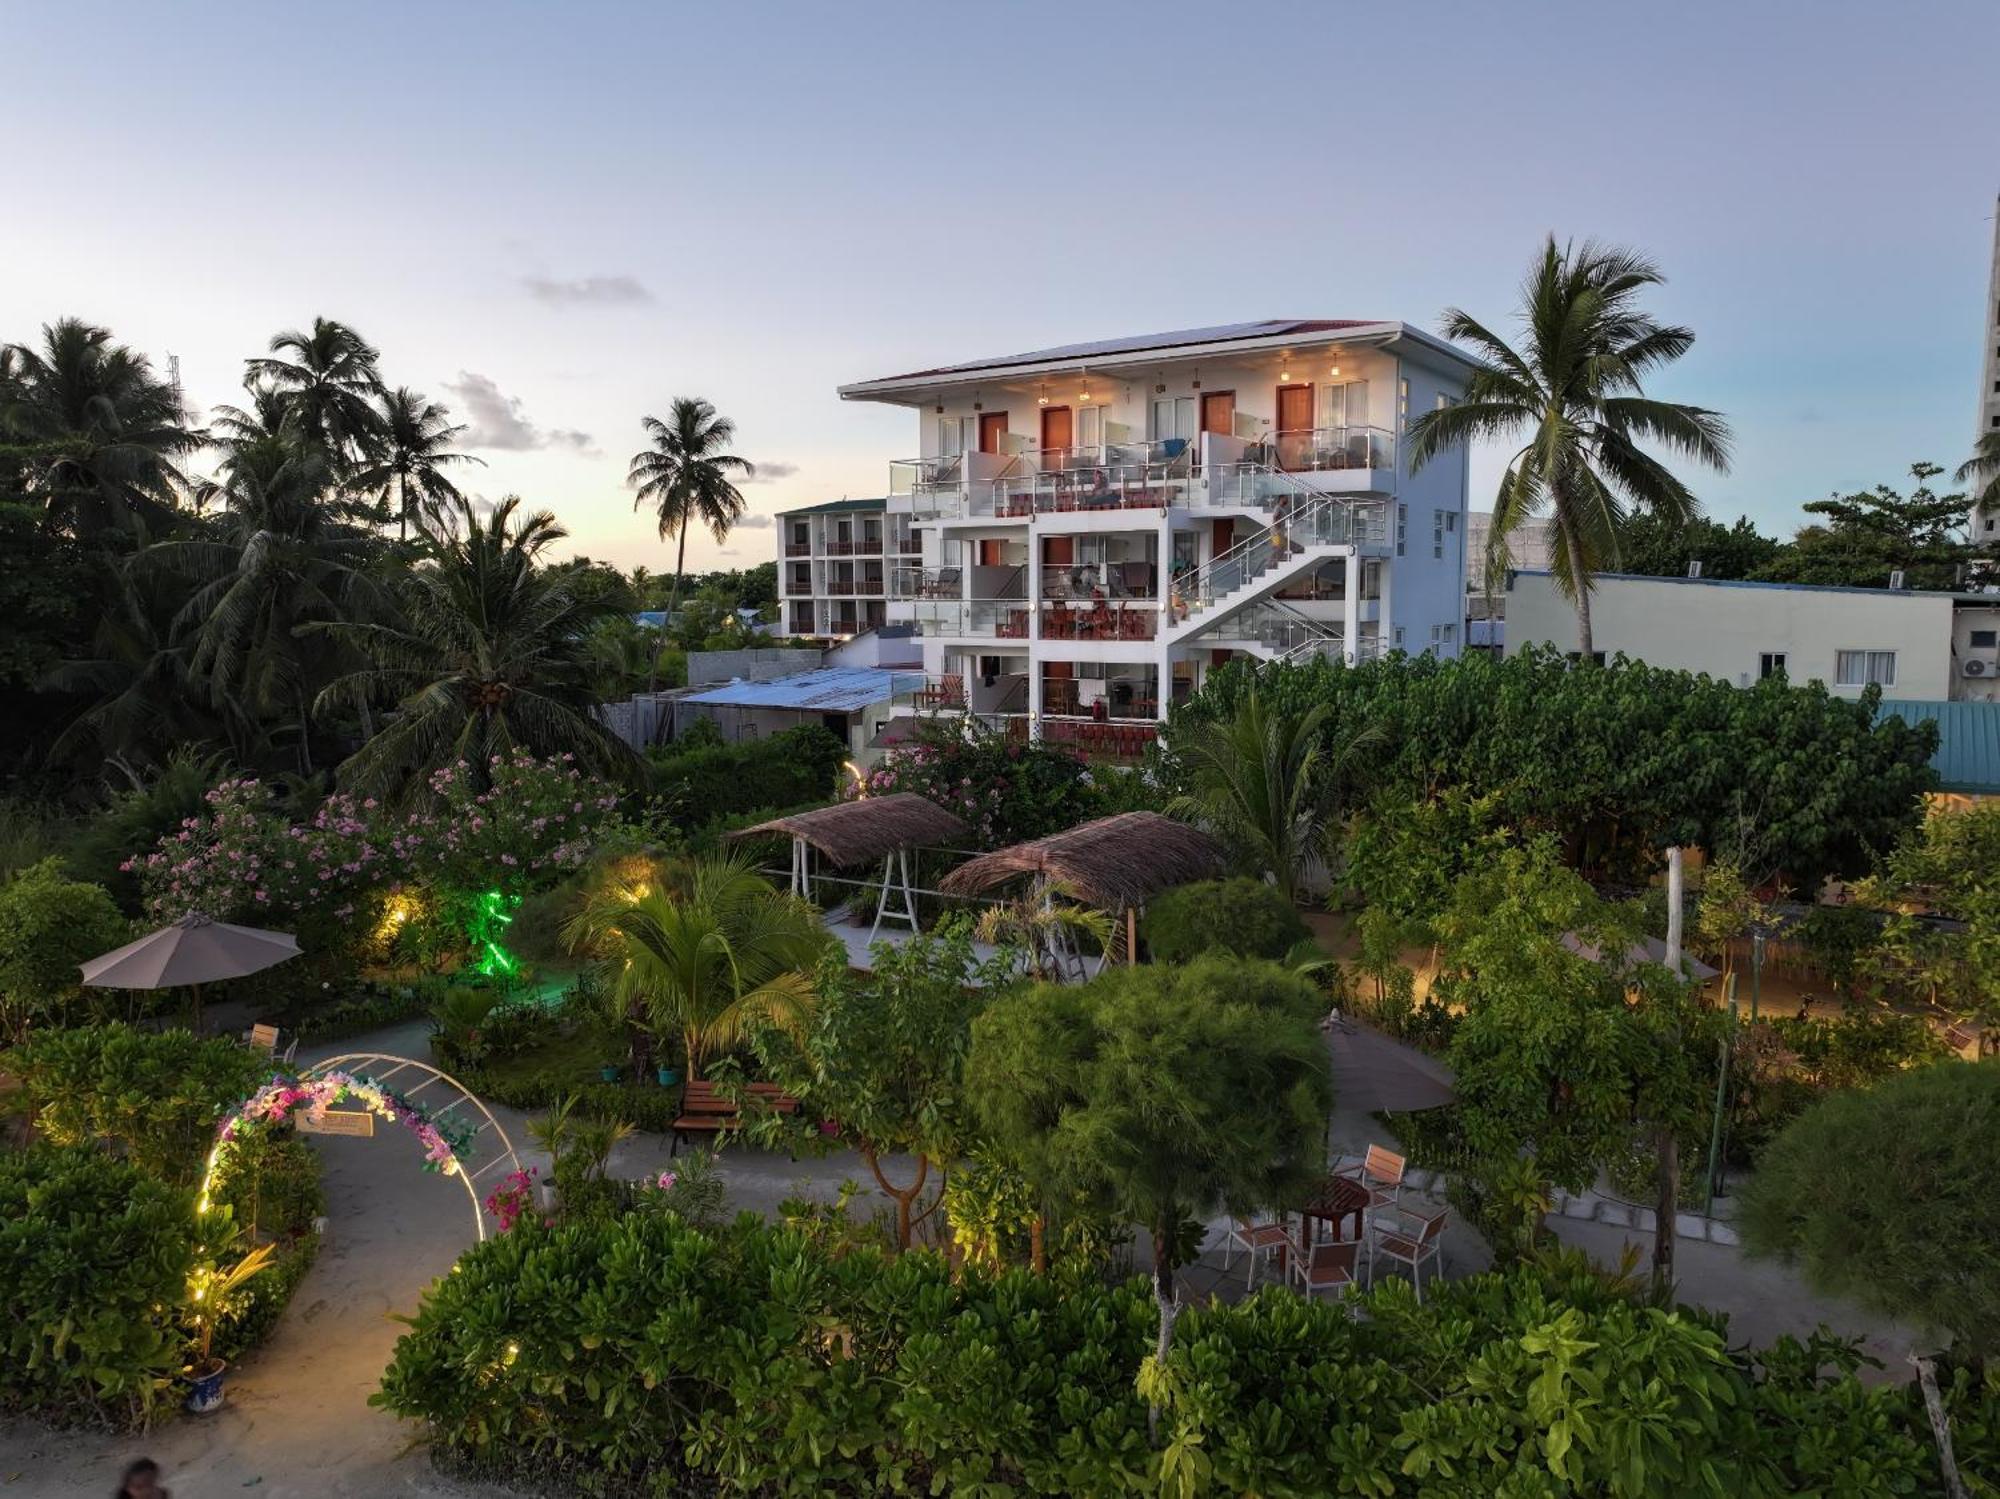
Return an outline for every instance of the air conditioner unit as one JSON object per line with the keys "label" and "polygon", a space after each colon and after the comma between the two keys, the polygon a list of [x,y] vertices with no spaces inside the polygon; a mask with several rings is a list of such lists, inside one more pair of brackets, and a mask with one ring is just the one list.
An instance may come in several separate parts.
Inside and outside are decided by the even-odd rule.
{"label": "air conditioner unit", "polygon": [[1888,585],[1891,590],[1902,590],[1905,586],[1905,572],[1899,569],[1891,571]]}
{"label": "air conditioner unit", "polygon": [[1980,678],[2000,676],[2000,670],[1996,670],[1996,663],[1983,658],[1969,657],[1960,661],[1960,674],[1968,678]]}
{"label": "air conditioner unit", "polygon": [[1690,579],[1699,579],[1702,575],[1702,562],[1698,560],[1691,560],[1688,565],[1686,576]]}

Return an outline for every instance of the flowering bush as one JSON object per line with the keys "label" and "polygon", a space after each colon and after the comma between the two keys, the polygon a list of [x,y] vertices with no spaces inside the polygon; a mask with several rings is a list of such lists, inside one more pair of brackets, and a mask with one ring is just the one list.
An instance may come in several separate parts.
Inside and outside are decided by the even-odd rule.
{"label": "flowering bush", "polygon": [[[484,790],[462,762],[434,773],[427,805],[394,813],[373,799],[334,794],[303,823],[289,820],[270,787],[252,779],[226,780],[207,794],[208,809],[123,866],[138,876],[149,916],[163,923],[195,910],[221,920],[267,921],[310,913],[344,923],[378,890],[390,893],[371,932],[378,944],[421,945],[423,922],[408,919],[497,888],[515,897],[536,883],[580,865],[617,813],[617,795],[608,782],[581,772],[570,755],[546,760],[520,752],[492,758]],[[425,898],[427,891],[447,897],[443,902]]]}
{"label": "flowering bush", "polygon": [[[497,1222],[500,1232],[506,1233],[532,1214],[535,1183],[540,1168],[530,1167],[511,1172],[485,1199],[484,1208]],[[553,1226],[553,1218],[543,1218],[543,1226]]]}
{"label": "flowering bush", "polygon": [[850,797],[907,792],[921,795],[965,820],[978,848],[994,848],[1055,833],[1099,814],[1101,798],[1083,759],[1057,747],[1010,742],[989,734],[971,740],[937,732],[891,750],[882,766],[849,792]]}

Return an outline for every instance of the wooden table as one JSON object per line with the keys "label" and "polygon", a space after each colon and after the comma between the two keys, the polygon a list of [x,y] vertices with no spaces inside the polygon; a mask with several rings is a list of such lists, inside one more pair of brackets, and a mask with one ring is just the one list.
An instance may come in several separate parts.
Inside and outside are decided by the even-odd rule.
{"label": "wooden table", "polygon": [[1312,1220],[1326,1221],[1332,1228],[1336,1239],[1345,1237],[1340,1232],[1342,1221],[1351,1216],[1354,1228],[1353,1239],[1361,1240],[1364,1228],[1364,1216],[1370,1202],[1370,1193],[1364,1185],[1349,1177],[1334,1175],[1324,1179],[1300,1208],[1306,1242],[1311,1243],[1314,1236],[1311,1226]]}

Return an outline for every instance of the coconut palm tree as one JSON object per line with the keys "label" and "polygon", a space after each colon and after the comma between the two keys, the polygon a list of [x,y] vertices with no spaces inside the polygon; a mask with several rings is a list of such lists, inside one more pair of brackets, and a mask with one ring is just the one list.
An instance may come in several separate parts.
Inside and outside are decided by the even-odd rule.
{"label": "coconut palm tree", "polygon": [[85,536],[161,523],[172,515],[185,480],[179,463],[202,444],[202,434],[189,428],[177,389],[155,375],[145,356],[114,342],[108,331],[71,317],[44,326],[40,348],[17,344],[0,347],[0,445],[11,446],[24,491],[43,506],[48,524]]}
{"label": "coconut palm tree", "polygon": [[1387,738],[1380,724],[1365,724],[1328,742],[1325,730],[1330,708],[1323,701],[1296,716],[1267,705],[1253,684],[1229,719],[1201,726],[1183,752],[1189,790],[1169,803],[1170,814],[1209,827],[1222,839],[1247,853],[1259,870],[1268,871],[1287,900],[1295,898],[1300,880],[1317,867],[1330,818],[1339,804],[1343,779],[1361,756]]}
{"label": "coconut palm tree", "polygon": [[[1955,470],[1953,477],[1956,482],[1976,486],[1970,494],[1974,504],[1980,512],[2000,510],[2000,430],[1983,434],[1977,442],[1973,456]],[[1983,538],[1975,534],[1971,540],[1977,545]]]}
{"label": "coconut palm tree", "polygon": [[1699,515],[1699,503],[1679,478],[1639,445],[1649,441],[1724,473],[1728,468],[1730,432],[1722,417],[1709,409],[1648,398],[1641,381],[1687,352],[1695,337],[1687,327],[1663,326],[1636,305],[1640,293],[1665,279],[1654,263],[1631,251],[1592,243],[1558,246],[1552,235],[1522,282],[1520,316],[1527,338],[1520,351],[1463,310],[1448,309],[1442,325],[1446,336],[1471,345],[1487,363],[1469,379],[1463,400],[1419,416],[1407,429],[1412,473],[1440,454],[1476,439],[1526,440],[1510,459],[1495,496],[1486,571],[1490,588],[1508,565],[1510,535],[1525,521],[1547,511],[1555,533],[1551,572],[1578,612],[1580,654],[1587,661],[1592,653],[1589,598],[1593,577],[1619,565],[1621,527],[1632,507],[1649,510],[1669,527],[1680,528]]}
{"label": "coconut palm tree", "polygon": [[725,450],[735,437],[734,424],[703,399],[675,398],[666,421],[647,415],[643,423],[652,445],[633,456],[627,478],[636,491],[635,508],[648,503],[655,508],[660,539],[678,538],[676,565],[667,612],[675,610],[684,573],[687,532],[694,525],[706,526],[719,544],[747,510],[747,503],[732,481],[732,475],[753,476],[754,464]]}
{"label": "coconut palm tree", "polygon": [[292,356],[248,359],[246,383],[252,390],[267,386],[295,416],[299,429],[319,441],[333,458],[336,470],[343,475],[357,462],[379,451],[384,420],[374,404],[383,390],[378,368],[379,352],[344,323],[316,317],[310,331],[286,330],[274,336],[269,346],[272,356]]}
{"label": "coconut palm tree", "polygon": [[811,905],[778,889],[735,854],[667,861],[643,884],[608,883],[564,929],[570,947],[597,957],[614,1019],[632,1028],[634,1064],[644,1069],[649,1038],[678,1037],[691,1079],[700,1077],[709,1058],[740,1043],[756,1025],[769,1024],[797,1033],[810,1017],[816,999],[812,972],[830,940]]}
{"label": "coconut palm tree", "polygon": [[384,515],[397,515],[400,539],[407,539],[412,515],[421,514],[437,525],[447,508],[462,498],[445,471],[450,466],[484,461],[471,455],[450,451],[448,445],[468,428],[451,423],[449,410],[405,386],[382,392],[378,449],[349,479],[349,488],[372,498]]}
{"label": "coconut palm tree", "polygon": [[219,515],[196,534],[155,545],[137,559],[140,569],[160,568],[195,583],[174,620],[174,638],[192,643],[187,669],[219,710],[233,707],[296,729],[297,768],[311,773],[311,712],[321,687],[354,664],[342,642],[306,627],[314,624],[379,617],[385,605],[382,587],[371,570],[378,545],[367,531],[348,522],[324,498],[334,485],[329,458],[318,446],[277,435],[232,447],[217,489],[224,503]]}
{"label": "coconut palm tree", "polygon": [[590,687],[589,634],[597,622],[629,611],[629,601],[602,569],[567,569],[548,566],[543,553],[567,534],[547,511],[524,513],[511,495],[483,519],[468,500],[458,499],[453,531],[424,529],[428,555],[403,578],[391,617],[379,621],[351,620],[318,626],[355,647],[368,664],[329,685],[320,695],[318,710],[385,700],[397,705],[393,723],[362,746],[338,770],[342,785],[386,796],[420,786],[428,772],[461,759],[481,773],[492,757],[517,747],[544,756],[570,752],[596,769],[625,769],[632,753],[597,719]]}

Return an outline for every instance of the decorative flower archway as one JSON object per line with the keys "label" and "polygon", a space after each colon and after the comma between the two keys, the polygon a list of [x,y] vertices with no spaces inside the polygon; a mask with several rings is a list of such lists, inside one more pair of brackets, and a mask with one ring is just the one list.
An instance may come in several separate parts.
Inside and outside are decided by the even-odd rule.
{"label": "decorative flower archway", "polygon": [[[460,1180],[472,1205],[479,1240],[486,1238],[486,1213],[475,1183],[502,1166],[520,1170],[518,1158],[501,1124],[478,1098],[453,1078],[426,1063],[386,1054],[342,1054],[315,1064],[296,1077],[277,1075],[223,1119],[204,1168],[196,1211],[209,1212],[213,1189],[239,1140],[302,1114],[308,1121],[323,1121],[328,1110],[341,1102],[361,1105],[374,1115],[408,1129],[425,1149],[424,1169]],[[499,1145],[491,1159],[476,1171],[466,1169],[475,1142],[490,1131]],[[456,1096],[436,1110],[415,1101],[417,1096],[437,1086]],[[422,1079],[406,1092],[387,1087],[389,1079],[413,1070]]]}

